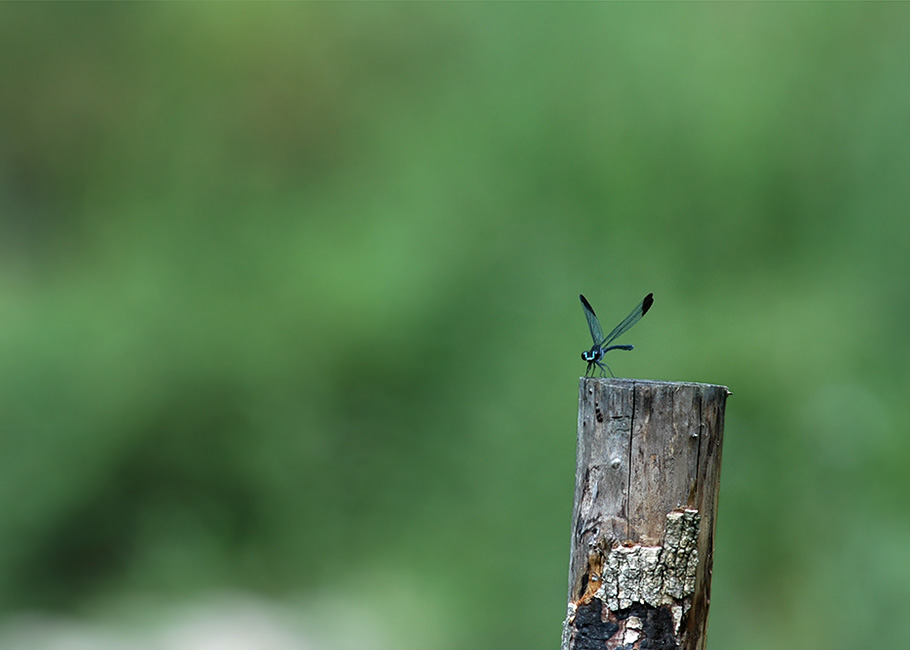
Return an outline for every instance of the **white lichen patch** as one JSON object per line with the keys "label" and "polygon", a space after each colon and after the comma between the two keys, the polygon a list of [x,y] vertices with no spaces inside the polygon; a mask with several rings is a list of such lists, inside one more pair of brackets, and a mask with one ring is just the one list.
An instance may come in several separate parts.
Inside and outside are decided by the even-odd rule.
{"label": "white lichen patch", "polygon": [[564,650],[570,647],[572,635],[572,625],[574,622],[577,609],[577,605],[570,601],[568,605],[566,618],[563,623],[563,630],[561,642],[561,650]]}
{"label": "white lichen patch", "polygon": [[634,616],[630,616],[625,621],[625,631],[623,639],[623,645],[632,645],[640,639],[643,628],[643,624],[640,618]]}
{"label": "white lichen patch", "polygon": [[679,606],[678,601],[694,593],[696,573],[698,562],[697,542],[700,522],[698,510],[686,509],[668,513],[663,546],[620,546],[610,549],[603,565],[603,583],[597,593],[611,611],[628,608],[635,603],[643,603],[653,607],[664,605]]}

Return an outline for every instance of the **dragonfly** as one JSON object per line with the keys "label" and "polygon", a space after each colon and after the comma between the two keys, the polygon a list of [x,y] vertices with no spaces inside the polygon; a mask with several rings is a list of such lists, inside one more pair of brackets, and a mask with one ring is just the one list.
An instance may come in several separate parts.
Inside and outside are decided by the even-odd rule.
{"label": "dragonfly", "polygon": [[653,303],[653,293],[649,293],[608,335],[604,336],[600,323],[591,305],[583,295],[579,295],[594,344],[590,349],[582,352],[581,357],[588,365],[585,373],[586,377],[596,366],[600,368],[602,376],[606,376],[606,371],[609,371],[611,376],[615,376],[609,366],[602,362],[605,353],[611,350],[622,350],[631,351],[634,345],[609,345],[616,339],[633,327],[648,311]]}

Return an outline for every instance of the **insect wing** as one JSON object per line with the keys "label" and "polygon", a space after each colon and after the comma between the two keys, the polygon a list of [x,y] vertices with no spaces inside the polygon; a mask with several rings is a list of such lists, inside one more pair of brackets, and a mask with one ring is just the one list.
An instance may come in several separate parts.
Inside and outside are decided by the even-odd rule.
{"label": "insect wing", "polygon": [[635,309],[604,338],[599,344],[604,347],[623,334],[636,324],[647,312],[653,304],[653,293],[649,293]]}
{"label": "insect wing", "polygon": [[601,326],[598,319],[595,314],[593,309],[584,296],[580,294],[579,296],[582,303],[585,315],[593,341],[597,345],[604,339]]}

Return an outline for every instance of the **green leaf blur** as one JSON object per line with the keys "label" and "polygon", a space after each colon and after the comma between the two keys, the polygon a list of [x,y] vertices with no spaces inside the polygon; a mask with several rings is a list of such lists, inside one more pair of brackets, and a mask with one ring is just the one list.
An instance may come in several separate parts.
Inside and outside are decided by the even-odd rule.
{"label": "green leaf blur", "polygon": [[213,591],[234,590],[284,602],[350,602],[351,617],[374,616],[386,638],[361,647],[407,650],[556,648],[565,606],[580,351],[591,345],[577,294],[585,292],[608,330],[651,290],[655,307],[620,342],[637,346],[608,359],[617,376],[718,383],[730,386],[708,647],[744,650],[811,649],[901,648],[910,640],[910,623],[900,610],[910,597],[910,438],[907,324],[910,317],[910,9],[907,5],[615,4],[161,4],[5,5],[0,11],[0,609],[7,617],[31,610],[91,617],[138,593],[174,603]]}

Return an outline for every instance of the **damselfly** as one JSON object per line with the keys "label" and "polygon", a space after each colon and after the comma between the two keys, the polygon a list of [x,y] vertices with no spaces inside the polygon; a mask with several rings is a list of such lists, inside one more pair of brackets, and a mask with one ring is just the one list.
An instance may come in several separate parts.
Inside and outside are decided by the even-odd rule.
{"label": "damselfly", "polygon": [[583,295],[579,296],[583,306],[585,315],[594,344],[590,349],[582,352],[580,357],[588,363],[585,376],[596,366],[601,369],[601,376],[605,376],[605,372],[609,371],[611,376],[614,376],[608,365],[601,362],[606,352],[616,349],[631,351],[634,346],[630,345],[610,345],[610,343],[626,332],[640,320],[648,311],[653,303],[653,293],[649,293],[634,310],[605,337],[598,319],[592,307]]}

